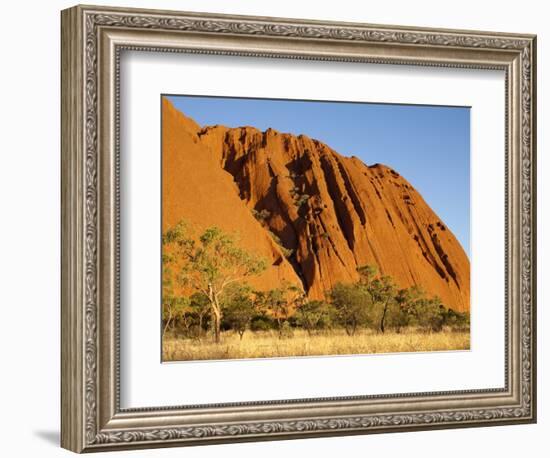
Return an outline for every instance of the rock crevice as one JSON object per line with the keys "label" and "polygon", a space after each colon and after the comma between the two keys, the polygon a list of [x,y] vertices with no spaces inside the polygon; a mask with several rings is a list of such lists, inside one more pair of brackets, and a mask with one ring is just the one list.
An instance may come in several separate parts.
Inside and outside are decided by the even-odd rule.
{"label": "rock crevice", "polygon": [[[310,298],[321,298],[338,282],[350,282],[358,279],[357,266],[375,264],[381,273],[392,276],[400,287],[419,285],[430,295],[438,295],[445,305],[458,311],[470,310],[470,269],[468,257],[453,234],[440,220],[410,183],[394,170],[381,164],[367,166],[356,158],[344,157],[323,143],[303,135],[296,136],[271,129],[262,132],[252,127],[229,128],[224,126],[200,127],[165,100],[163,106],[163,226],[184,217],[200,225],[215,224],[238,233],[248,246],[260,254],[273,258],[273,264],[264,275],[256,280],[257,286],[268,288],[281,279],[302,284]],[[261,225],[252,215],[263,215]]]}

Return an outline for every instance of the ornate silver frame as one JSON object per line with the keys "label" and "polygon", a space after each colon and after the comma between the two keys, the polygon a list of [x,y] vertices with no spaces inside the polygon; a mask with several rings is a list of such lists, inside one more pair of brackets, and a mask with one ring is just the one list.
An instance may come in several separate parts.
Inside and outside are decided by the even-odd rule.
{"label": "ornate silver frame", "polygon": [[[62,403],[61,446],[77,452],[259,440],[266,440],[536,422],[536,328],[535,324],[536,286],[536,165],[535,160],[536,36],[526,35],[342,23],[130,9],[78,6],[62,11]],[[403,64],[504,70],[506,74],[506,232],[506,386],[502,389],[257,402],[251,403],[122,410],[119,402],[118,307],[118,121],[119,57],[124,49],[160,52],[183,52],[317,60]]]}

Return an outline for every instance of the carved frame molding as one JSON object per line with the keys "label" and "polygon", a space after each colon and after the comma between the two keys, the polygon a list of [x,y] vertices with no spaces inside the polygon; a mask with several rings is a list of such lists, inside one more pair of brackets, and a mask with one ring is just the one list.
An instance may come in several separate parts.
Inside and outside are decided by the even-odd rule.
{"label": "carved frame molding", "polygon": [[[62,441],[62,446],[77,452],[114,449],[289,438],[529,422],[536,421],[535,312],[536,297],[535,110],[536,41],[535,36],[281,19],[77,6],[62,12]],[[118,181],[120,53],[126,49],[148,52],[183,52],[263,57],[496,69],[506,71],[507,222],[507,274],[506,385],[505,389],[279,401],[150,409],[121,410],[119,404],[118,303]],[[343,405],[349,413],[341,415]]]}

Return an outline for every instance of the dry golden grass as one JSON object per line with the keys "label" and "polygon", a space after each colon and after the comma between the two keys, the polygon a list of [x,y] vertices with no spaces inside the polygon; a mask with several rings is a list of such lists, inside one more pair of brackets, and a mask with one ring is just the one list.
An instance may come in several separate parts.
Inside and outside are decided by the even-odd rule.
{"label": "dry golden grass", "polygon": [[436,333],[429,333],[409,328],[400,333],[388,332],[383,334],[370,330],[362,330],[350,337],[342,329],[317,333],[310,336],[303,330],[295,330],[293,336],[279,339],[275,331],[245,332],[242,342],[234,331],[222,333],[222,340],[218,345],[208,336],[200,340],[169,337],[163,339],[163,361],[208,360],[304,356],[416,352],[455,350],[468,350],[470,346],[470,332],[447,330]]}

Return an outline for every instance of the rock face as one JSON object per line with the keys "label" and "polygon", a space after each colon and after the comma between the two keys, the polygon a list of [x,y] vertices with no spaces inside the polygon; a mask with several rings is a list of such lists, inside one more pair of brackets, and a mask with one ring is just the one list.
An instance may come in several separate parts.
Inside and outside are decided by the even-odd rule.
{"label": "rock face", "polygon": [[468,311],[470,306],[470,267],[468,258],[456,238],[411,185],[395,171],[381,164],[367,166],[356,157],[346,158],[315,139],[278,132],[272,129],[262,132],[252,127],[231,128],[216,126],[202,128],[179,112],[165,98],[163,107],[163,229],[184,217],[202,228],[213,225],[240,234],[243,245],[270,260],[269,269],[255,281],[257,287],[272,288],[283,280],[302,285],[310,298],[320,298],[338,282],[351,282],[358,279],[357,267],[368,264],[376,265],[382,274],[391,276],[401,288],[419,284],[430,295],[438,295],[445,305],[458,311]]}
{"label": "rock face", "polygon": [[257,221],[240,197],[232,176],[222,169],[218,158],[204,145],[199,136],[200,128],[194,121],[180,113],[165,98],[163,102],[162,125],[162,144],[163,148],[162,167],[162,223],[163,231],[173,226],[182,219],[187,219],[199,232],[211,226],[217,226],[229,233],[236,234],[242,247],[252,251],[267,259],[270,267],[259,277],[250,282],[260,288],[275,288],[283,281],[300,285],[300,280],[292,266],[284,256],[281,248]]}

